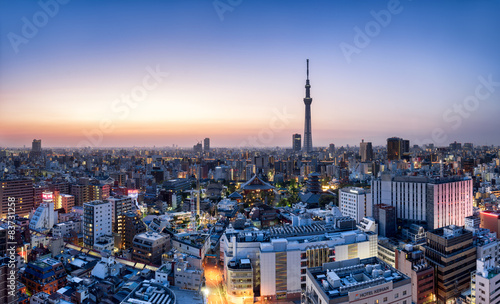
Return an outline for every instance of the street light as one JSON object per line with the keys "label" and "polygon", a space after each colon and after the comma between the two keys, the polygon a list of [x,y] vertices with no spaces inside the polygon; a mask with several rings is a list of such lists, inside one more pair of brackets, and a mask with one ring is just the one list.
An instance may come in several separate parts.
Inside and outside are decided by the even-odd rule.
{"label": "street light", "polygon": [[209,289],[208,288],[204,288],[203,291],[203,292],[206,298],[207,296],[208,298],[209,293]]}

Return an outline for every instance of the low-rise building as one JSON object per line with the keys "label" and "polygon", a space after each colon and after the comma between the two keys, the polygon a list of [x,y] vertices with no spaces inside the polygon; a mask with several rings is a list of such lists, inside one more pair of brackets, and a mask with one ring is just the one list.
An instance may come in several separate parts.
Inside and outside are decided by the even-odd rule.
{"label": "low-rise building", "polygon": [[309,304],[336,304],[343,303],[356,304],[373,303],[410,304],[412,292],[411,285],[411,279],[404,274],[378,258],[373,258],[361,259],[357,258],[341,261],[326,263],[321,267],[308,268],[307,272],[306,289],[302,296],[302,303]]}
{"label": "low-rise building", "polygon": [[227,266],[227,288],[228,302],[236,304],[253,303],[254,298],[253,285],[253,272],[252,265],[249,259],[236,259],[229,262]]}
{"label": "low-rise building", "polygon": [[169,234],[161,234],[154,232],[147,232],[136,235],[133,240],[132,251],[132,259],[138,262],[148,264],[161,265],[162,254],[167,251],[171,249],[170,238]]}

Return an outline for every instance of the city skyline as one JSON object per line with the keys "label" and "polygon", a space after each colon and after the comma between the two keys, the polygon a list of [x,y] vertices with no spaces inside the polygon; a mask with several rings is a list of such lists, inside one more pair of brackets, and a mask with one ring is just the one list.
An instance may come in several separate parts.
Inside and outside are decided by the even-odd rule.
{"label": "city skyline", "polygon": [[[453,141],[500,145],[498,128],[500,65],[496,57],[500,50],[499,21],[496,16],[500,3],[491,1],[480,2],[434,3],[427,1],[387,1],[351,3],[319,1],[311,3],[301,1],[287,4],[243,1],[225,10],[209,2],[184,3],[180,1],[120,4],[118,11],[116,1],[82,3],[70,2],[47,8],[35,2],[21,1],[14,3],[1,2],[0,91],[0,147],[28,147],[34,138],[42,139],[44,147],[75,147],[87,142],[96,147],[170,147],[174,144],[187,148],[209,136],[212,147],[291,147],[290,136],[298,132],[303,135],[304,121],[303,93],[305,58],[311,59],[314,83],[312,115],[315,119],[312,128],[315,147],[351,145],[358,146],[362,138],[376,146],[385,145],[387,138],[397,136],[410,140],[411,145],[430,143],[445,147]],[[37,30],[28,37],[23,32],[30,24]],[[49,11],[47,19],[34,20]]]}

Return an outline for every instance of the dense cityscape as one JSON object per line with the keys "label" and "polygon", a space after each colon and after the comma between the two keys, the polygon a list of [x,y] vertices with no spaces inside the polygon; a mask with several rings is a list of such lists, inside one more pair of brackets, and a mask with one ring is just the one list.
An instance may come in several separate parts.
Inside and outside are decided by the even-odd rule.
{"label": "dense cityscape", "polygon": [[498,93],[500,24],[498,1],[459,1],[453,4],[429,1],[253,1],[231,0],[201,1],[22,1],[0,2],[0,143],[0,304],[250,304],[254,303],[325,304],[500,304],[500,134]]}

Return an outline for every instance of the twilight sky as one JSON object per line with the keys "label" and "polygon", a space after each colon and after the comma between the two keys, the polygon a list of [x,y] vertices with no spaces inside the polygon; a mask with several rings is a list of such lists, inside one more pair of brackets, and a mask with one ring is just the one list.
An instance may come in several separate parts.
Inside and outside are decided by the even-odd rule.
{"label": "twilight sky", "polygon": [[313,146],[357,144],[363,139],[376,145],[385,144],[386,138],[396,136],[410,139],[412,144],[433,143],[444,146],[453,141],[500,145],[500,1],[391,1],[292,1],[251,0],[85,1],[69,0],[14,1],[0,0],[0,147],[30,145],[33,138],[41,138],[44,147],[85,145],[104,146],[190,146],[209,136],[213,146],[290,146],[293,133],[303,133],[304,124],[305,62],[309,57],[311,78]]}

